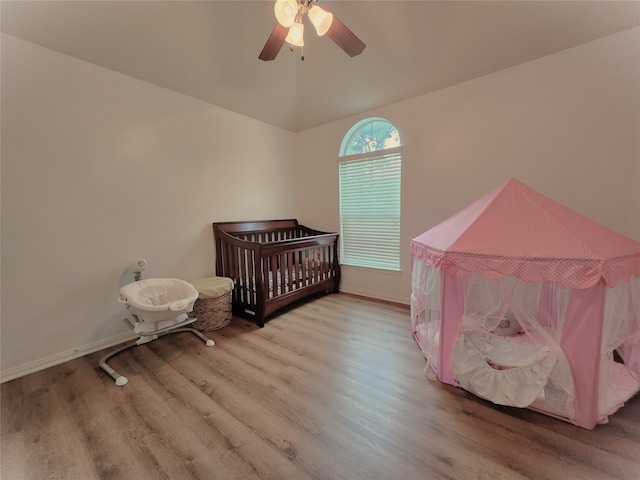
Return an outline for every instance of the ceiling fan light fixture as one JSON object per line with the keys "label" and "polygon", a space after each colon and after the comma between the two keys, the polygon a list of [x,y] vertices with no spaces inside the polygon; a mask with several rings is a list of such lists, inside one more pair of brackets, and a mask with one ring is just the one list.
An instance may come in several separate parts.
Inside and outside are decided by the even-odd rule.
{"label": "ceiling fan light fixture", "polygon": [[291,26],[287,35],[285,41],[294,46],[300,47],[304,47],[304,41],[303,37],[304,31],[304,25],[298,22],[294,22]]}
{"label": "ceiling fan light fixture", "polygon": [[[275,59],[285,42],[289,43],[293,52],[293,47],[304,47],[304,35],[303,18],[306,14],[319,36],[326,35],[349,56],[353,57],[362,53],[366,46],[359,38],[334,15],[315,5],[318,0],[275,0],[274,9],[277,20],[276,24],[258,57],[261,61],[271,61]],[[304,56],[300,57],[304,60]]]}
{"label": "ceiling fan light fixture", "polygon": [[327,33],[333,21],[333,14],[324,10],[320,6],[314,5],[308,10],[308,17],[311,22],[314,26],[319,37]]}
{"label": "ceiling fan light fixture", "polygon": [[274,7],[274,10],[277,21],[284,27],[289,27],[293,25],[295,21],[296,17],[298,13],[298,4],[296,0],[276,0]]}

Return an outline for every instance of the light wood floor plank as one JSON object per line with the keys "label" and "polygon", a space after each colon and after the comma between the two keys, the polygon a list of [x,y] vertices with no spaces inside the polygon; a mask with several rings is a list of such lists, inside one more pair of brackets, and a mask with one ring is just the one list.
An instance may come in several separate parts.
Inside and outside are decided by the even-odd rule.
{"label": "light wood floor plank", "polygon": [[217,346],[207,347],[191,333],[179,333],[124,352],[112,359],[109,364],[129,378],[129,384],[119,388],[97,365],[103,351],[1,385],[0,478],[7,480],[58,479],[186,479],[477,480],[640,480],[640,397],[636,396],[605,424],[588,431],[532,411],[496,406],[459,389],[424,379],[425,362],[410,333],[408,307],[342,294],[332,294],[297,304],[269,320],[263,330],[248,321],[236,317],[228,327],[211,333]]}

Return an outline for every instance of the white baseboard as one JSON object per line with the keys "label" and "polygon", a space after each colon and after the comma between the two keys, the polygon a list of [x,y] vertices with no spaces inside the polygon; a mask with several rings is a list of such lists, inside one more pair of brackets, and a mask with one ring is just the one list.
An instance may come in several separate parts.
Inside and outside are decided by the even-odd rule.
{"label": "white baseboard", "polygon": [[103,340],[75,348],[71,350],[59,353],[15,367],[0,371],[0,383],[2,383],[69,361],[97,351],[117,345],[129,341],[135,340],[138,336],[127,331],[126,333]]}
{"label": "white baseboard", "polygon": [[407,296],[399,296],[380,294],[373,294],[369,291],[360,291],[356,289],[351,288],[347,289],[340,288],[340,292],[356,295],[364,297],[396,303],[400,304],[409,305],[410,303],[410,298]]}
{"label": "white baseboard", "polygon": [[[32,373],[34,373],[97,351],[117,345],[129,341],[135,340],[137,336],[129,332],[123,334],[72,349],[67,351],[54,354],[50,356],[15,367],[0,371],[0,384]],[[400,297],[396,297],[389,295],[373,295],[369,292],[352,289],[345,290],[341,289],[340,292],[402,304],[409,304],[408,298],[404,296]]]}

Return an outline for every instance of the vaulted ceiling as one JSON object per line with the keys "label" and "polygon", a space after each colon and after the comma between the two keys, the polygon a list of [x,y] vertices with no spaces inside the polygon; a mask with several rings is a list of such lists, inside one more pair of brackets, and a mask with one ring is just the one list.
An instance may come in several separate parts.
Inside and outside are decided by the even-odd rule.
{"label": "vaulted ceiling", "polygon": [[309,23],[305,32],[304,60],[286,44],[273,62],[259,61],[258,55],[275,25],[272,0],[195,1],[115,0],[57,1],[2,0],[1,23],[3,32],[117,72],[154,84],[295,132],[469,80],[640,25],[640,1],[364,1],[329,0],[320,2],[368,45],[361,55],[351,58],[327,37],[318,38]]}

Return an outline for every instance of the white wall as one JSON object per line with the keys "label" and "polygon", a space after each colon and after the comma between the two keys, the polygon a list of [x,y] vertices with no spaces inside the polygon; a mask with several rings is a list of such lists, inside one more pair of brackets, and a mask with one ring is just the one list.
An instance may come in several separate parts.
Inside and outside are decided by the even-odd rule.
{"label": "white wall", "polygon": [[305,191],[297,194],[297,216],[306,224],[330,230],[338,229],[337,155],[342,138],[354,123],[369,116],[383,116],[396,125],[404,145],[402,192],[402,273],[394,274],[344,267],[341,290],[407,303],[410,291],[410,240],[440,222],[511,177],[517,178],[531,187],[618,232],[640,241],[640,29],[636,28],[550,56],[400,103],[298,133],[296,139],[297,185],[305,184]]}
{"label": "white wall", "polygon": [[121,286],[134,280],[126,268],[130,261],[142,257],[150,262],[144,277],[167,276],[188,279],[214,274],[213,221],[293,217],[290,168],[293,160],[293,134],[211,105],[83,62],[7,35],[2,35],[2,297],[1,364],[3,381],[124,340],[132,335],[123,323],[124,309],[116,300]]}
{"label": "white wall", "polygon": [[402,270],[398,275],[343,267],[342,290],[408,303],[411,239],[441,221],[508,178],[515,177],[543,193],[621,233],[640,240],[640,29],[634,29],[488,76],[361,115],[294,134],[2,34],[2,111],[1,374],[4,381],[124,340],[131,335],[122,322],[124,310],[116,301],[119,288],[133,279],[125,268],[131,260],[143,257],[151,263],[144,275],[192,278],[214,274],[211,221],[295,217],[313,228],[338,230],[337,154],[342,137],[353,124],[366,116],[383,116],[397,125],[405,145],[403,171]]}

